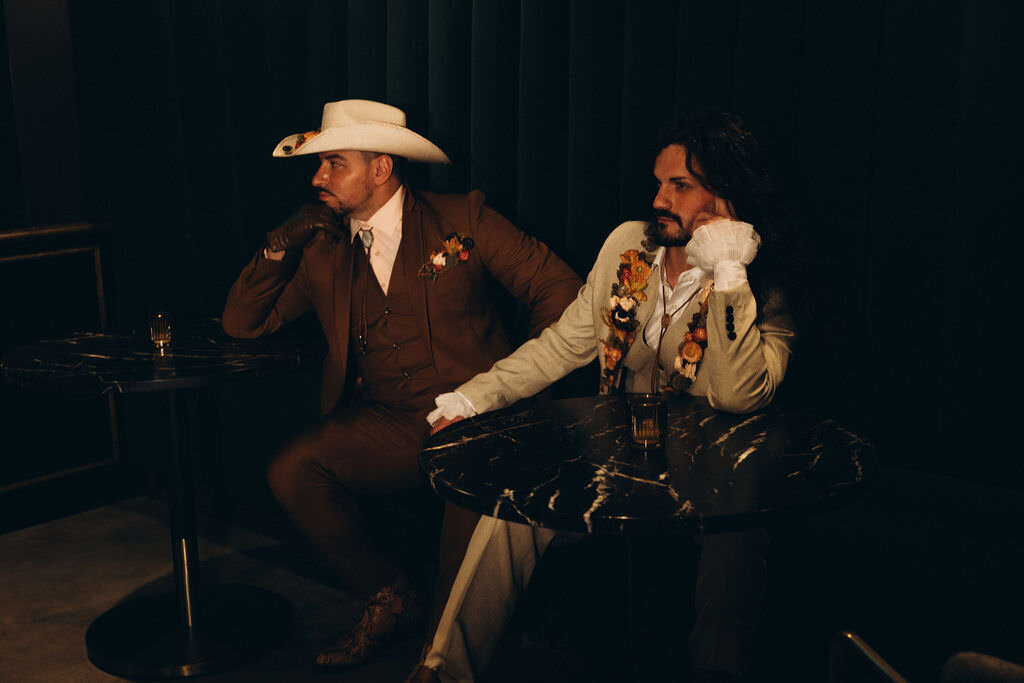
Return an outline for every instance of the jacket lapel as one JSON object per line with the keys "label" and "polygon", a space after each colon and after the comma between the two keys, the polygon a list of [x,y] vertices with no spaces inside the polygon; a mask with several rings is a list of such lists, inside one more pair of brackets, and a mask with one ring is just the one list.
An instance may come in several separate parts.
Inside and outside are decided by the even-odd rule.
{"label": "jacket lapel", "polygon": [[[636,319],[638,324],[634,341],[626,355],[623,361],[624,365],[634,371],[641,369],[649,360],[651,353],[647,352],[648,346],[644,341],[643,336],[645,330],[655,309],[660,292],[661,272],[661,264],[657,261],[652,267],[649,279],[643,291],[647,298],[646,301],[641,301],[638,306]],[[657,340],[650,340],[653,347],[657,345]]]}
{"label": "jacket lapel", "polygon": [[353,248],[350,240],[346,240],[344,236],[339,236],[338,241],[338,246],[334,254],[334,261],[332,270],[333,280],[331,289],[333,300],[331,309],[334,314],[333,323],[339,346],[338,351],[338,360],[342,367],[342,374],[344,375],[348,354],[350,332],[351,292],[353,285]]}
{"label": "jacket lapel", "polygon": [[637,311],[637,320],[639,324],[638,331],[638,337],[642,340],[643,331],[653,314],[660,293],[661,273],[661,267],[660,262],[656,262],[651,269],[651,274],[644,290],[647,300],[640,302]]}
{"label": "jacket lapel", "polygon": [[428,245],[430,235],[424,225],[422,205],[415,197],[413,192],[407,187],[403,208],[401,245],[396,259],[395,270],[405,281],[421,336],[426,342],[427,349],[432,355],[432,347],[428,314],[428,298],[427,282],[418,277],[419,270],[423,263],[427,262],[430,256]]}

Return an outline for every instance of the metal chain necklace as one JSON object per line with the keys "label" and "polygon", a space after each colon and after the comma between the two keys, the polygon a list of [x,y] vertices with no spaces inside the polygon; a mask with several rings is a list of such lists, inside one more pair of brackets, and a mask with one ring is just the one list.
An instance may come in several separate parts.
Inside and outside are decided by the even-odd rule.
{"label": "metal chain necklace", "polygon": [[660,351],[663,339],[667,330],[671,323],[673,317],[687,306],[701,290],[700,286],[681,304],[674,311],[668,312],[668,299],[663,276],[660,280],[661,297],[664,311],[661,320],[660,328],[655,358],[652,364],[651,387],[651,393],[658,393],[657,380],[660,367]]}

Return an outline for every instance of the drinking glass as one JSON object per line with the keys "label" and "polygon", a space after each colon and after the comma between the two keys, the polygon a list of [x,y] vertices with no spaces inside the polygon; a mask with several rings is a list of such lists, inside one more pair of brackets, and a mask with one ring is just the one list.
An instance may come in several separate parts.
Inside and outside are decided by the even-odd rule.
{"label": "drinking glass", "polygon": [[631,418],[631,434],[634,447],[646,449],[654,449],[663,448],[667,422],[667,405],[664,397],[657,394],[640,394],[633,397],[630,402]]}
{"label": "drinking glass", "polygon": [[165,352],[170,345],[172,340],[172,320],[170,314],[164,311],[158,311],[151,316],[149,324],[149,330],[150,338],[155,347],[161,354]]}

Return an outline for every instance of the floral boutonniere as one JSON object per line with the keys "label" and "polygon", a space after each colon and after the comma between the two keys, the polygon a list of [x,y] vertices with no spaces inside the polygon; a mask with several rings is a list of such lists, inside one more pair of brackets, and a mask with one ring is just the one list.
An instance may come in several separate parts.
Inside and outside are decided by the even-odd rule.
{"label": "floral boutonniere", "polygon": [[698,366],[702,359],[708,342],[707,320],[708,310],[708,302],[713,283],[710,283],[702,290],[699,309],[693,314],[691,321],[687,324],[689,332],[685,333],[679,345],[677,355],[674,361],[674,370],[665,389],[666,393],[683,393],[695,380]]}
{"label": "floral boutonniere", "polygon": [[433,282],[437,279],[439,274],[453,267],[461,261],[467,261],[474,244],[473,239],[458,233],[448,233],[442,242],[442,250],[432,252],[429,261],[421,266],[417,274],[419,278]]}
{"label": "floral boutonniere", "polygon": [[635,249],[630,249],[620,255],[620,262],[617,273],[617,281],[611,285],[611,294],[608,307],[603,311],[603,320],[610,329],[610,333],[604,343],[605,360],[601,375],[600,388],[601,393],[607,393],[611,391],[620,362],[634,342],[638,326],[637,313],[639,303],[647,300],[645,289],[652,271],[653,256]]}

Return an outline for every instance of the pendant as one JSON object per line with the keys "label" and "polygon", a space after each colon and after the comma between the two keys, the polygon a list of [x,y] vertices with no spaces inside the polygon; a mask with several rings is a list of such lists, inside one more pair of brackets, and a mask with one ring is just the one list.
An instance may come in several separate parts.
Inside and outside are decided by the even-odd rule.
{"label": "pendant", "polygon": [[667,329],[671,322],[671,317],[668,313],[664,313],[662,317],[661,322],[662,329]]}

